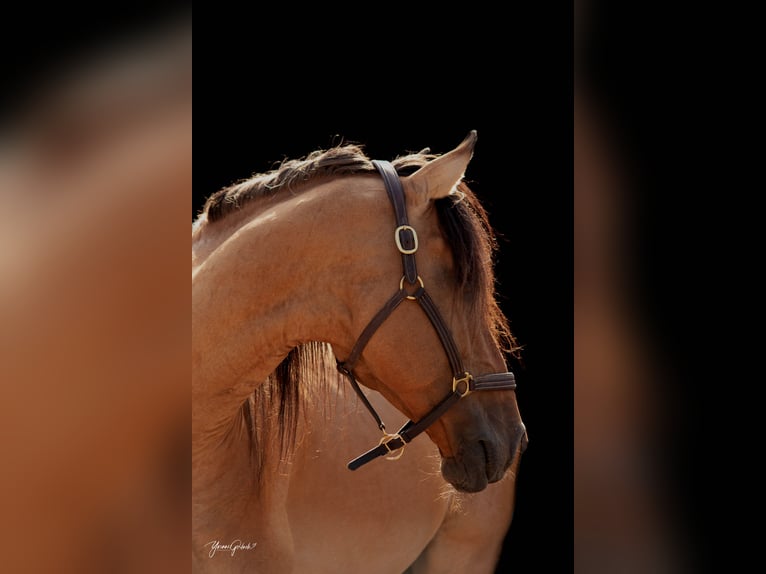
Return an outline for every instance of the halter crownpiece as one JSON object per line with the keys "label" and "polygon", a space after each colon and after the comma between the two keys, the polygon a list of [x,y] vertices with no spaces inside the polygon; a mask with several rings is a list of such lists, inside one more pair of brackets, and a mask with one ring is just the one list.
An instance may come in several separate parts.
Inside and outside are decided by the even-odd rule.
{"label": "halter crownpiece", "polygon": [[[401,254],[404,273],[399,285],[399,289],[385,304],[370,321],[360,335],[346,360],[337,362],[337,369],[347,376],[351,385],[384,434],[378,445],[348,463],[348,469],[354,470],[376,458],[398,452],[387,459],[395,460],[402,456],[404,446],[429,427],[460,399],[475,391],[490,390],[512,390],[516,388],[515,377],[512,372],[493,373],[475,377],[465,370],[452,335],[434,302],[425,289],[424,283],[417,271],[415,256],[418,246],[418,237],[414,228],[409,225],[403,188],[397,172],[390,162],[375,160],[371,161],[383,178],[387,192],[394,209],[397,227],[394,231],[394,243]],[[445,350],[453,372],[452,391],[417,423],[409,419],[395,434],[387,433],[385,425],[361,389],[353,372],[353,368],[371,337],[403,300],[417,301],[435,329]],[[405,288],[405,282],[414,290],[408,292]]]}

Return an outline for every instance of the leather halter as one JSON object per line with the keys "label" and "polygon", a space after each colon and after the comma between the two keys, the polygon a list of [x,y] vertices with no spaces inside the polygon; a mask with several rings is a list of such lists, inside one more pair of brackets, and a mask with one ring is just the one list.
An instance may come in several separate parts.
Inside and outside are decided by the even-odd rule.
{"label": "leather halter", "polygon": [[[437,307],[425,289],[423,282],[417,272],[415,254],[418,248],[417,232],[409,225],[403,188],[395,168],[389,161],[372,160],[373,164],[381,174],[395,213],[397,226],[394,232],[395,244],[402,256],[404,274],[400,282],[399,289],[373,317],[360,335],[346,360],[337,362],[337,369],[348,377],[350,383],[383,432],[383,437],[378,445],[348,463],[348,469],[354,470],[380,456],[388,455],[402,448],[429,427],[450,408],[473,391],[494,390],[512,390],[516,388],[515,377],[512,372],[493,373],[475,377],[465,371],[454,340]],[[360,388],[353,371],[354,366],[372,336],[391,313],[405,300],[417,301],[436,330],[446,353],[453,372],[452,391],[418,422],[409,420],[394,434],[387,433],[383,422]],[[404,288],[405,281],[411,286],[416,286],[414,292],[408,293]],[[397,455],[386,457],[393,460],[398,459],[403,453],[403,449]]]}

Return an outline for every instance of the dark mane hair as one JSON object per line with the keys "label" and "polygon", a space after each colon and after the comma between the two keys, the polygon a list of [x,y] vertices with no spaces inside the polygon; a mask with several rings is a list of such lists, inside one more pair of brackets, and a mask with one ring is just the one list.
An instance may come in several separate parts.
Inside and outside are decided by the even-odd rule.
{"label": "dark mane hair", "polygon": [[[468,309],[474,316],[485,318],[478,325],[489,328],[499,348],[517,358],[519,348],[509,328],[508,322],[496,301],[494,262],[498,244],[487,213],[465,182],[458,184],[459,193],[435,201],[440,224],[453,255],[457,281]],[[338,378],[331,347],[326,343],[312,342],[293,349],[263,385],[259,386],[242,407],[243,419],[249,431],[256,470],[260,477],[264,462],[262,445],[269,433],[277,432],[282,456],[286,454],[294,443],[300,405],[304,397],[300,381],[312,380],[326,387],[332,377]],[[285,160],[274,170],[253,176],[218,191],[209,197],[200,214],[207,216],[206,224],[221,220],[228,215],[261,198],[275,195],[285,190],[293,190],[324,178],[377,172],[360,145],[347,144],[324,150],[317,150],[302,159]],[[438,156],[426,150],[398,157],[391,162],[401,176],[409,175]]]}

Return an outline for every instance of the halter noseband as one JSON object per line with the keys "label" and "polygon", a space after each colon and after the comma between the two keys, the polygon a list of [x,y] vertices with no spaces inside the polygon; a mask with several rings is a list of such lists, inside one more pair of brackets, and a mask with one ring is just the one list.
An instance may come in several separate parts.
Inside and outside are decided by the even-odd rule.
{"label": "halter noseband", "polygon": [[[372,162],[383,178],[388,195],[394,208],[397,226],[394,232],[395,244],[402,256],[404,273],[397,291],[369,322],[357,340],[347,359],[337,364],[338,370],[348,377],[350,383],[383,432],[383,437],[377,446],[348,463],[348,469],[354,470],[380,456],[386,456],[402,448],[429,427],[459,400],[474,391],[489,390],[512,390],[516,388],[515,377],[512,372],[493,373],[475,377],[465,371],[454,340],[445,322],[425,288],[416,268],[415,253],[419,247],[416,230],[409,225],[403,188],[395,168],[390,162],[374,160]],[[453,372],[452,391],[418,422],[408,421],[394,434],[387,433],[383,422],[360,388],[353,371],[354,366],[371,337],[403,300],[413,300],[418,302],[435,329],[445,350]],[[405,281],[412,286],[416,286],[414,292],[408,293],[404,288]],[[403,450],[388,459],[396,460],[403,454]]]}

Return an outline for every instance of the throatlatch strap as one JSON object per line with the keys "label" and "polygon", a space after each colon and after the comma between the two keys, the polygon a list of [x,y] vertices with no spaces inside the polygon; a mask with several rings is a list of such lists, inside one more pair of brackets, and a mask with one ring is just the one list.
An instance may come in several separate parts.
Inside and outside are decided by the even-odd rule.
{"label": "throatlatch strap", "polygon": [[370,339],[384,321],[398,306],[406,297],[406,293],[402,290],[398,290],[386,303],[369,322],[357,340],[348,357],[342,364],[350,371],[352,370]]}
{"label": "throatlatch strap", "polygon": [[360,399],[372,416],[381,430],[385,432],[386,427],[382,420],[364,393],[356,380],[352,370],[343,363],[338,360],[337,365],[338,370],[343,374],[347,376],[352,387]]}
{"label": "throatlatch strap", "polygon": [[379,415],[375,410],[360,387],[353,373],[353,368],[370,339],[375,332],[385,320],[398,306],[406,298],[406,293],[402,290],[396,292],[369,322],[356,342],[345,362],[337,361],[337,367],[340,372],[347,376],[354,390],[374,419],[379,428],[385,432],[385,425]]}

